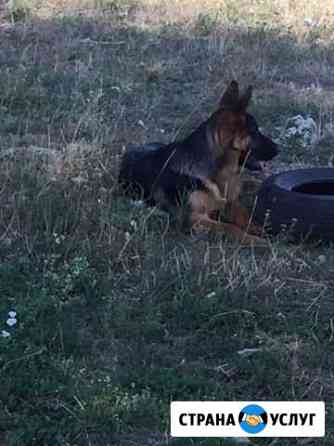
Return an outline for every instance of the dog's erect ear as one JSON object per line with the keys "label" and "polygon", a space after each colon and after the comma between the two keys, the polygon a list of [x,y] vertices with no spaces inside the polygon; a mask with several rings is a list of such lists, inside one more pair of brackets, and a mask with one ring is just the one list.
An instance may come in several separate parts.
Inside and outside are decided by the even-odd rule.
{"label": "dog's erect ear", "polygon": [[224,109],[230,110],[234,110],[238,108],[239,102],[239,88],[238,84],[234,79],[227,88],[224,93],[221,99],[220,103],[220,107]]}
{"label": "dog's erect ear", "polygon": [[240,97],[239,102],[239,107],[241,111],[245,111],[246,110],[248,106],[252,96],[253,88],[252,86],[249,86],[242,96]]}

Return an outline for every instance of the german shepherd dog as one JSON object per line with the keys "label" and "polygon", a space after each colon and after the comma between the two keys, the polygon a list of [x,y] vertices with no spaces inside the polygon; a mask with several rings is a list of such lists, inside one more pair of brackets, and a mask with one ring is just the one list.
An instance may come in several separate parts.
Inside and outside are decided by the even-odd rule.
{"label": "german shepherd dog", "polygon": [[[257,168],[261,161],[270,161],[278,152],[277,146],[272,140],[261,133],[254,117],[246,111],[252,95],[252,87],[248,87],[243,94],[239,94],[239,87],[237,81],[232,81],[222,96],[218,109],[212,115],[184,140],[165,145],[153,144],[145,151],[128,150],[124,155],[120,165],[119,182],[126,194],[133,197],[138,197],[138,192],[149,205],[156,205],[168,210],[186,202],[188,211],[187,218],[191,228],[196,231],[209,230],[227,232],[245,243],[254,243],[261,242],[262,229],[253,224],[247,211],[240,205],[241,181],[240,175],[243,167],[248,165],[252,169]],[[219,221],[217,215],[222,208],[229,211],[229,223]]]}

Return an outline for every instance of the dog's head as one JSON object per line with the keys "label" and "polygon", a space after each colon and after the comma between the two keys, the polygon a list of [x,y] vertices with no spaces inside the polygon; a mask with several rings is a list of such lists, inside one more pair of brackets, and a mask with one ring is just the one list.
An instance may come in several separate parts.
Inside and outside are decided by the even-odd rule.
{"label": "dog's head", "polygon": [[278,151],[278,147],[272,140],[261,133],[254,117],[246,111],[252,96],[252,87],[248,87],[246,91],[242,94],[239,93],[239,87],[237,81],[232,81],[224,93],[221,99],[219,108],[215,115],[216,117],[216,127],[220,144],[222,148],[229,148],[235,151],[239,152],[239,160],[240,164],[244,163],[253,171],[258,161],[269,161],[277,155]]}

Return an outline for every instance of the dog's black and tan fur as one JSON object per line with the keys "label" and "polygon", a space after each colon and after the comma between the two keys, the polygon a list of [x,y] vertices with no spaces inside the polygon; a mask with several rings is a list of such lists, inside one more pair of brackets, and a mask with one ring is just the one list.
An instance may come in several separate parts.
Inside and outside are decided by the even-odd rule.
{"label": "dog's black and tan fur", "polygon": [[[255,118],[246,111],[252,95],[252,87],[248,88],[244,94],[240,95],[237,82],[233,81],[224,93],[217,111],[184,140],[160,147],[154,147],[146,153],[129,151],[125,153],[121,165],[119,180],[126,192],[131,195],[139,189],[144,199],[151,205],[156,204],[164,208],[180,205],[180,198],[185,196],[189,211],[188,219],[193,230],[210,230],[227,232],[246,242],[257,242],[261,240],[258,236],[261,232],[250,220],[249,214],[239,203],[241,188],[240,171],[245,164],[253,165],[257,161],[268,161],[277,154],[277,145],[259,131]],[[228,207],[231,223],[220,222],[215,218],[218,211]]]}

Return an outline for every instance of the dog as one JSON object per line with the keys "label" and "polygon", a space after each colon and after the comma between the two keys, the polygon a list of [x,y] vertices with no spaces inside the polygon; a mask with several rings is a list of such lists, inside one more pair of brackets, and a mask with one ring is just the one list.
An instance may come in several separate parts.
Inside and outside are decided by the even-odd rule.
{"label": "dog", "polygon": [[[186,203],[188,225],[195,231],[217,231],[227,233],[246,243],[254,243],[261,242],[262,229],[252,223],[248,212],[241,205],[239,199],[241,191],[241,172],[246,165],[252,170],[260,168],[260,161],[269,161],[278,154],[277,144],[260,132],[255,117],[246,112],[253,93],[250,85],[242,95],[239,91],[239,84],[233,80],[223,94],[218,108],[213,114],[185,139],[166,145],[155,143],[146,145],[144,151],[133,147],[127,150],[122,158],[118,180],[125,194],[134,198],[143,198],[149,206],[156,205],[168,211]],[[223,208],[229,211],[229,222],[220,222],[216,216]]]}

